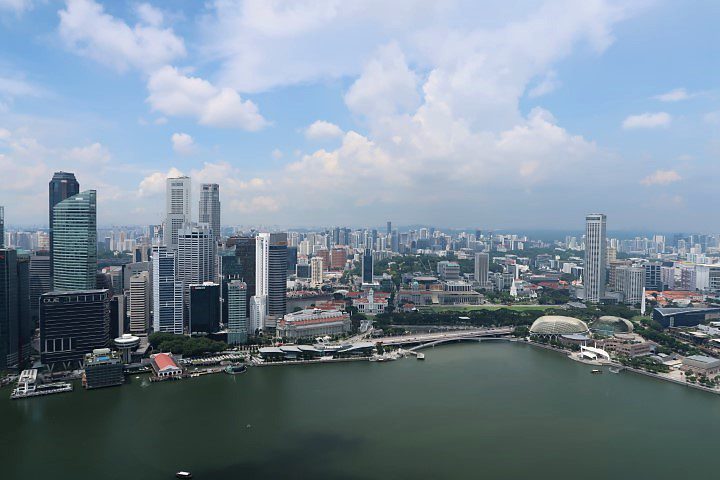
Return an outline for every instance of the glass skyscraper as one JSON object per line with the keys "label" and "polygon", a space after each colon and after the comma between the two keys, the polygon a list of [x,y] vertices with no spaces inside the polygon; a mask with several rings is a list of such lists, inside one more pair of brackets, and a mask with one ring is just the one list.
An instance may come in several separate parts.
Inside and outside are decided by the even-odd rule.
{"label": "glass skyscraper", "polygon": [[97,233],[96,190],[89,190],[63,200],[53,208],[53,235],[52,244],[53,258],[53,290],[60,291],[88,290],[96,288],[97,254]]}
{"label": "glass skyscraper", "polygon": [[68,198],[78,194],[80,190],[79,184],[73,173],[60,171],[55,173],[49,184],[49,239],[51,262],[50,268],[52,276],[52,256],[54,212],[54,207],[59,203]]}

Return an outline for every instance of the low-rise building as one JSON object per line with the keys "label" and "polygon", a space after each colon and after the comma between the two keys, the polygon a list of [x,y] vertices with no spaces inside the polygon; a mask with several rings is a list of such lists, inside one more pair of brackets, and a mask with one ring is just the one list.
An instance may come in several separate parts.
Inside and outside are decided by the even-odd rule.
{"label": "low-rise building", "polygon": [[623,355],[632,358],[642,356],[651,355],[655,350],[655,344],[645,340],[639,335],[632,333],[616,333],[602,342],[604,349],[615,353],[619,355]]}
{"label": "low-rise building", "polygon": [[710,375],[720,372],[720,359],[702,355],[693,355],[684,358],[682,361],[682,370],[689,371],[697,374]]}
{"label": "low-rise building", "polygon": [[363,293],[352,300],[353,306],[357,308],[359,313],[367,315],[376,315],[385,312],[388,306],[388,296],[380,293],[376,294],[374,290],[370,289],[367,293]]}
{"label": "low-rise building", "polygon": [[182,374],[182,369],[171,354],[165,353],[159,353],[151,356],[151,363],[155,376],[161,378],[179,376]]}
{"label": "low-rise building", "polygon": [[316,309],[307,309],[285,315],[277,324],[277,336],[288,339],[311,338],[328,335],[339,335],[350,332],[351,324],[349,314],[336,310],[325,310],[314,308]]}
{"label": "low-rise building", "polygon": [[107,348],[94,350],[85,356],[84,363],[83,384],[85,388],[90,389],[121,385],[124,383],[123,366],[122,360],[118,354]]}

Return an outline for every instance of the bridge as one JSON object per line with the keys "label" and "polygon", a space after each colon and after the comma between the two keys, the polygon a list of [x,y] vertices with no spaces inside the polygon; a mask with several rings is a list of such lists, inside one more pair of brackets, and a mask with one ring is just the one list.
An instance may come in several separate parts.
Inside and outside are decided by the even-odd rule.
{"label": "bridge", "polygon": [[510,335],[513,331],[515,327],[499,327],[495,328],[472,329],[448,332],[441,332],[422,334],[413,334],[390,337],[381,337],[374,340],[381,343],[386,346],[418,345],[411,350],[436,345],[443,343],[456,341],[488,339],[503,336]]}

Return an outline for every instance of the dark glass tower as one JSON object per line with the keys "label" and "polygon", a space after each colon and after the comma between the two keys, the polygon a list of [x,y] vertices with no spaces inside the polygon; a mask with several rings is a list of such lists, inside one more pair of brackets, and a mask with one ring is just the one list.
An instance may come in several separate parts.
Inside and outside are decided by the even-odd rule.
{"label": "dark glass tower", "polygon": [[373,254],[371,249],[367,248],[364,251],[362,258],[362,283],[367,284],[373,283]]}
{"label": "dark glass tower", "polygon": [[19,358],[19,332],[20,328],[18,292],[17,255],[15,250],[2,248],[0,252],[0,370],[5,370],[18,364]]}
{"label": "dark glass tower", "polygon": [[229,247],[235,246],[235,253],[241,274],[239,279],[245,282],[247,298],[246,304],[246,316],[250,317],[250,298],[255,295],[256,289],[256,239],[253,237],[231,237],[226,244]]}
{"label": "dark glass tower", "polygon": [[288,259],[287,233],[271,233],[270,238],[268,264],[268,313],[270,316],[283,317],[286,313],[286,299]]}
{"label": "dark glass tower", "polygon": [[220,315],[220,285],[213,283],[208,282],[201,284],[194,284],[189,286],[189,331],[192,333],[214,333],[219,331]]}
{"label": "dark glass tower", "polygon": [[51,259],[51,277],[52,275],[53,235],[54,207],[62,201],[79,193],[80,191],[80,186],[73,173],[60,171],[54,174],[49,184],[49,221],[48,225],[49,229],[50,253]]}

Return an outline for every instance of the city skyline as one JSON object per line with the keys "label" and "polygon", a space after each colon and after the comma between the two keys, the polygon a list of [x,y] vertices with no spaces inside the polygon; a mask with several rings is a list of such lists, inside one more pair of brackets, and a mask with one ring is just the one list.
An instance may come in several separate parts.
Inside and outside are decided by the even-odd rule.
{"label": "city skyline", "polygon": [[[578,228],[577,219],[592,211],[603,211],[614,220],[612,229],[660,230],[672,216],[675,231],[718,231],[720,222],[706,216],[716,170],[719,99],[716,82],[718,66],[703,60],[712,57],[718,6],[710,3],[634,2],[516,2],[513,8],[461,1],[416,8],[416,2],[395,2],[391,8],[372,3],[318,3],[292,16],[275,4],[246,2],[102,4],[87,0],[65,2],[0,2],[0,41],[10,46],[0,57],[0,167],[13,179],[0,194],[8,225],[45,224],[49,212],[42,193],[53,171],[73,171],[84,188],[98,190],[100,224],[162,223],[166,177],[184,174],[193,178],[193,203],[203,183],[219,183],[224,205],[224,223],[293,226],[355,223],[382,226],[389,217],[398,225],[427,223],[452,228],[478,224],[496,228]],[[683,35],[685,25],[693,25],[693,35]],[[550,18],[557,29],[544,30]]]}

